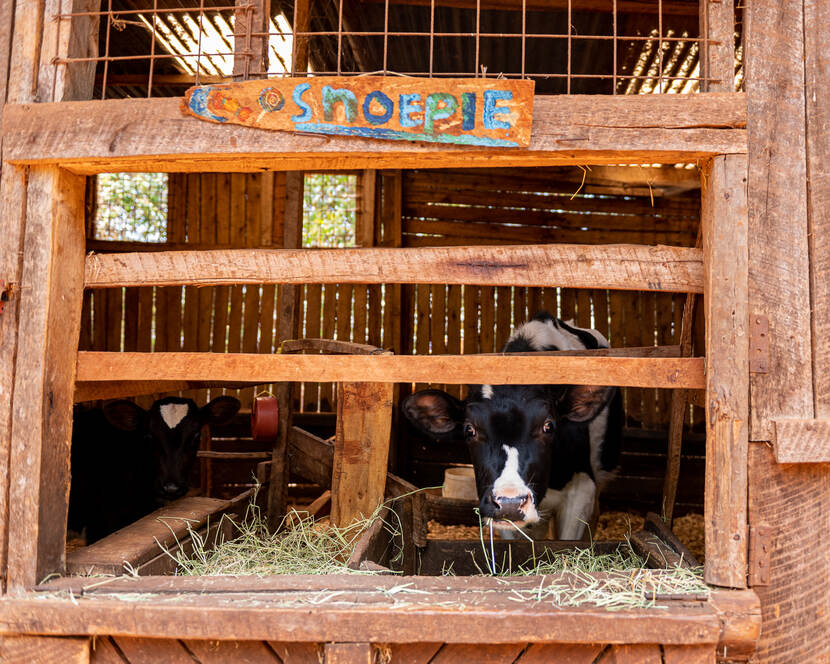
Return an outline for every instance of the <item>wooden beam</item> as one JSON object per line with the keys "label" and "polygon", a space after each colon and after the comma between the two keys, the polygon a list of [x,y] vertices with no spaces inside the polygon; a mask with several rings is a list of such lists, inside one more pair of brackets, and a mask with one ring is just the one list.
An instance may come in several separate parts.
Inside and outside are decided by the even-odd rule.
{"label": "wooden beam", "polygon": [[256,385],[256,383],[247,382],[230,384],[220,381],[165,381],[147,380],[145,381],[118,381],[76,382],[73,399],[75,403],[90,401],[114,399],[150,395],[168,392],[176,392],[209,388],[214,387],[223,387],[227,389],[239,389]]}
{"label": "wooden beam", "polygon": [[780,463],[825,463],[830,462],[830,420],[792,420],[785,419],[774,421],[775,427],[775,436],[772,442],[776,461]]}
{"label": "wooden beam", "polygon": [[701,218],[706,286],[704,301],[706,320],[706,474],[704,507],[706,526],[705,580],[710,584],[740,588],[746,587],[747,559],[747,465],[749,369],[748,314],[748,242],[746,196],[747,165],[744,157],[717,157],[705,168]]}
{"label": "wooden beam", "polygon": [[[292,385],[282,384],[277,387],[278,406],[280,414],[279,433],[273,448],[267,502],[269,523],[272,528],[276,528],[286,512],[289,471],[288,455],[289,433],[292,423]],[[285,174],[285,190],[283,234],[281,242],[284,251],[295,250],[302,246],[304,185],[305,173],[297,171]],[[277,344],[297,337],[300,314],[299,300],[300,294],[298,286],[282,283],[278,290],[277,331]]]}
{"label": "wooden beam", "polygon": [[371,517],[384,499],[393,407],[393,383],[344,382],[338,384],[337,413],[337,427],[335,439],[332,475],[332,498],[331,521],[334,526],[347,527],[354,519]]}
{"label": "wooden beam", "polygon": [[706,80],[701,82],[701,92],[730,92],[734,91],[735,55],[734,37],[735,27],[735,13],[734,0],[700,0],[700,32],[704,37],[701,47],[700,66],[700,76]]}
{"label": "wooden beam", "polygon": [[111,100],[86,102],[6,106],[2,127],[8,150],[3,159],[15,164],[56,163],[81,174],[117,171],[255,172],[263,170],[422,168],[533,166],[563,164],[664,163],[690,162],[717,154],[746,153],[744,96],[740,93],[713,93],[694,95],[562,95],[535,97],[533,135],[530,148],[497,150],[364,139],[313,136],[207,123],[182,115],[177,98]]}
{"label": "wooden beam", "polygon": [[15,479],[10,485],[9,505],[8,586],[13,587],[31,586],[49,573],[61,571],[64,565],[69,482],[69,457],[75,372],[75,352],[78,346],[82,303],[82,266],[84,247],[84,178],[51,167],[31,170],[28,181],[25,234],[20,292],[20,313],[18,333],[25,342],[18,350],[15,378],[9,476]]}
{"label": "wooden beam", "polygon": [[191,252],[165,252],[92,255],[87,258],[85,286],[89,288],[132,286],[251,284],[273,283],[292,284],[317,283],[396,283],[427,284],[436,283],[514,286],[552,286],[674,292],[703,292],[702,254],[699,249],[682,247],[627,245],[516,245],[512,246],[472,246],[450,247],[295,250],[250,249]]}
{"label": "wooden beam", "polygon": [[373,647],[371,643],[327,643],[324,645],[323,664],[371,664],[375,660]]}
{"label": "wooden beam", "polygon": [[810,419],[814,417],[812,352],[822,353],[822,339],[813,339],[811,327],[810,266],[805,125],[804,55],[804,30],[803,3],[780,3],[775,0],[753,0],[748,6],[746,43],[752,45],[747,51],[746,73],[747,105],[749,132],[749,252],[750,310],[753,315],[767,316],[769,323],[769,372],[751,374],[751,440],[770,441],[774,435],[773,420],[781,418]]}
{"label": "wooden beam", "polygon": [[[98,57],[100,17],[92,13],[100,11],[100,3],[96,0],[71,0],[67,3],[56,0],[46,0],[45,5],[41,51],[37,81],[37,97],[40,102],[60,102],[92,99],[97,62],[93,59]],[[80,14],[60,20],[52,18],[59,14]],[[56,64],[56,60],[80,59],[70,64]]]}
{"label": "wooden beam", "polygon": [[235,80],[245,80],[263,77],[268,70],[268,38],[264,38],[261,34],[269,32],[270,0],[235,0],[234,25],[234,63],[233,74]]}
{"label": "wooden beam", "polygon": [[143,380],[149,375],[159,380],[214,380],[218,377],[235,382],[241,378],[258,383],[285,381],[324,382],[328,381],[407,382],[470,384],[486,382],[494,384],[544,384],[549,383],[606,385],[660,388],[681,388],[700,389],[704,387],[703,358],[643,358],[542,356],[535,354],[507,358],[499,355],[343,356],[311,355],[272,355],[233,353],[150,353],[82,351],[78,353],[78,381]]}

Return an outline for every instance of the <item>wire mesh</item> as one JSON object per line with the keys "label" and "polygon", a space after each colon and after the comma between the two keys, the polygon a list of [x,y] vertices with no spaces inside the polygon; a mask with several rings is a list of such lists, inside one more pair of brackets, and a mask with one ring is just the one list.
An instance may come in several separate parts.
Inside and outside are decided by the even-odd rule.
{"label": "wire mesh", "polygon": [[[55,68],[92,60],[97,66],[95,95],[100,98],[136,96],[178,96],[189,85],[278,76],[378,74],[435,77],[510,77],[536,80],[536,94],[621,94],[692,93],[724,81],[708,77],[700,65],[702,52],[723,42],[709,34],[697,0],[273,0],[171,0],[106,0],[98,11],[57,11],[57,42],[61,42],[61,31],[72,30],[72,20],[84,16],[99,30],[98,56],[55,58]],[[735,87],[742,83],[742,7],[738,3],[734,33],[717,37],[737,40]]]}

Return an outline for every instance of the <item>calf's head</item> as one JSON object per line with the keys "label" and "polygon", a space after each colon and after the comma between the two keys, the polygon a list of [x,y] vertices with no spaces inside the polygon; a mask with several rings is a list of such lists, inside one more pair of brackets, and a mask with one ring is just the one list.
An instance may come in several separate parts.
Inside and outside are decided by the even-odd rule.
{"label": "calf's head", "polygon": [[[224,423],[234,416],[241,406],[236,398],[221,395],[200,409],[193,400],[176,397],[169,397],[156,401],[148,411],[130,401],[120,400],[104,405],[104,414],[112,425],[121,430],[135,433],[142,439],[140,454],[146,457],[154,479],[153,493],[156,501],[161,503],[184,496],[188,489],[188,479],[196,459],[203,426]],[[143,459],[136,459],[136,464],[141,464]]]}
{"label": "calf's head", "polygon": [[547,490],[552,465],[557,463],[558,449],[557,430],[564,420],[587,423],[606,407],[616,388],[596,386],[483,386],[471,386],[467,400],[463,402],[440,390],[424,390],[408,396],[402,404],[403,412],[416,429],[438,441],[466,440],[474,468],[481,516],[492,518],[498,525],[510,526],[500,522],[511,521],[518,526],[530,525],[540,520],[538,508]]}

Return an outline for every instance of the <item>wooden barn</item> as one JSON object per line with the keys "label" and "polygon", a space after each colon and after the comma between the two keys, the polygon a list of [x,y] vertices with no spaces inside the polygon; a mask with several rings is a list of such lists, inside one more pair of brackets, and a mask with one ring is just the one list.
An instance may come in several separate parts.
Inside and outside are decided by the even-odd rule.
{"label": "wooden barn", "polygon": [[[830,352],[821,342],[830,317],[830,283],[822,275],[830,256],[830,61],[824,32],[830,6],[811,0],[0,0],[0,208],[0,662],[151,662],[596,664],[830,661],[830,556],[817,542],[830,527]],[[445,471],[470,463],[466,446],[419,437],[399,413],[402,398],[429,386],[463,399],[467,384],[541,384],[620,386],[625,416],[619,469],[599,498],[600,511],[647,515],[643,530],[591,544],[599,552],[622,546],[659,556],[657,575],[689,554],[676,525],[685,517],[701,524],[703,571],[693,593],[655,588],[644,606],[575,600],[626,574],[618,571],[493,576],[481,573],[489,552],[511,561],[545,546],[569,555],[577,543],[445,539],[439,528],[476,525],[472,503],[440,496]],[[73,460],[73,420],[123,398],[145,409],[171,394],[202,404],[225,395],[239,399],[240,413],[198,433],[189,494],[89,545],[67,537],[71,489],[84,482],[126,483],[135,471],[129,459],[88,468]],[[342,574],[176,575],[176,558],[231,532],[253,499],[272,529],[294,527],[296,505],[341,527],[380,508],[399,525],[391,534],[374,522],[359,538]],[[373,127],[389,120],[413,127],[401,96],[371,92],[361,109],[369,129],[334,132],[308,121],[302,92],[321,82],[344,87],[331,92],[349,123],[354,90],[471,90],[431,110],[437,120],[457,111],[472,128],[482,107],[486,129],[506,127],[486,90],[523,90],[529,140],[436,138],[424,111],[423,134],[383,141]],[[541,310],[607,336],[612,349],[501,355],[513,329]],[[239,91],[243,82],[261,94],[254,112],[228,93],[193,112],[202,90]],[[306,124],[284,132],[259,124],[292,103]]]}

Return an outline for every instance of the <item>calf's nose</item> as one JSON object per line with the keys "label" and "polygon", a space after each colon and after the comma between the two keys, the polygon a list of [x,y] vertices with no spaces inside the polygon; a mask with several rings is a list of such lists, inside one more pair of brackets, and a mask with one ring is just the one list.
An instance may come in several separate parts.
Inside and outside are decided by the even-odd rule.
{"label": "calf's nose", "polygon": [[492,499],[496,509],[493,518],[500,520],[523,521],[526,516],[526,510],[530,501],[530,495],[526,494],[517,496],[508,496],[493,494]]}
{"label": "calf's nose", "polygon": [[162,493],[167,497],[176,497],[184,493],[182,486],[176,483],[169,482],[162,485]]}

